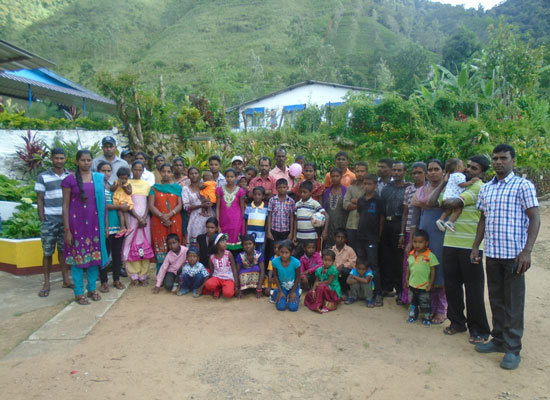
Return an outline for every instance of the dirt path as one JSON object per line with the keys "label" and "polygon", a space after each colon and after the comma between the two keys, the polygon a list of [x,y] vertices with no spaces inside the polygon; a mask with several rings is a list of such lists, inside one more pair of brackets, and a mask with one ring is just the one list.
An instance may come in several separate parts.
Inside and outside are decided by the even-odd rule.
{"label": "dirt path", "polygon": [[534,254],[534,265],[527,278],[526,325],[521,367],[515,371],[504,371],[498,365],[501,355],[481,355],[476,353],[464,334],[447,337],[442,334],[442,327],[407,326],[405,309],[389,303],[381,309],[368,309],[362,304],[343,306],[335,312],[320,316],[302,307],[298,313],[278,312],[265,299],[215,300],[208,297],[196,299],[165,294],[152,295],[149,288],[131,288],[84,341],[72,352],[15,361],[0,361],[0,383],[3,398],[18,399],[38,398],[121,399],[222,399],[283,398],[343,399],[446,398],[479,399],[547,399],[549,390],[550,352],[550,301],[547,288],[550,281],[550,209],[543,209],[543,223]]}

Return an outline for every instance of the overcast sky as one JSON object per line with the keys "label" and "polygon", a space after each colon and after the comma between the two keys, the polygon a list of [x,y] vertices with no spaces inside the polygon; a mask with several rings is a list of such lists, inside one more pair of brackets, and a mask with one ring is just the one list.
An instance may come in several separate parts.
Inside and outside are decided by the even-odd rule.
{"label": "overcast sky", "polygon": [[479,4],[482,4],[485,9],[487,10],[504,1],[505,0],[431,0],[443,3],[455,5],[463,5],[467,8],[477,8]]}

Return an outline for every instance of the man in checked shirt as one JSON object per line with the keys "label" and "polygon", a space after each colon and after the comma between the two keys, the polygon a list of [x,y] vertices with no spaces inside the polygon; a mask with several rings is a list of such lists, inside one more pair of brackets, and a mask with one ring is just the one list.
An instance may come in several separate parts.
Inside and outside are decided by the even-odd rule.
{"label": "man in checked shirt", "polygon": [[481,212],[471,256],[473,263],[480,261],[479,246],[483,238],[486,260],[487,282],[493,319],[492,341],[485,343],[477,344],[475,350],[481,353],[505,353],[500,365],[503,369],[516,369],[520,362],[521,341],[523,333],[525,294],[525,272],[531,267],[531,254],[540,226],[539,206],[534,185],[529,181],[514,174],[515,156],[514,148],[505,144],[500,144],[493,149],[492,162],[496,176],[481,189],[478,196],[477,207]]}

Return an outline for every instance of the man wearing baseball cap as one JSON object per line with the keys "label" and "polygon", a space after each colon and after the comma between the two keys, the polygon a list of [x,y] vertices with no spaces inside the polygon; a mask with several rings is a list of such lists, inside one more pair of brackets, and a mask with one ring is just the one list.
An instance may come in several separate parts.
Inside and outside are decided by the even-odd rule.
{"label": "man wearing baseball cap", "polygon": [[117,146],[115,138],[111,136],[107,136],[102,139],[102,145],[103,155],[95,158],[92,163],[92,170],[97,172],[97,166],[101,161],[105,161],[111,163],[112,172],[111,176],[108,181],[112,185],[117,178],[117,172],[119,168],[124,167],[129,168],[128,163],[124,160],[116,155]]}
{"label": "man wearing baseball cap", "polygon": [[243,176],[243,172],[244,160],[242,156],[236,155],[231,160],[231,165],[237,172],[237,179],[239,179]]}

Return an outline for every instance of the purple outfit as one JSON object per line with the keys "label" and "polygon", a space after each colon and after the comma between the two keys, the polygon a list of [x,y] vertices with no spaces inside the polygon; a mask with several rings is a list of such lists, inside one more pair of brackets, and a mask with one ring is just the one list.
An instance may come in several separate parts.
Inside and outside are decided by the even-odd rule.
{"label": "purple outfit", "polygon": [[75,176],[71,174],[61,182],[62,188],[71,188],[71,195],[69,209],[69,222],[70,230],[73,236],[74,246],[65,242],[64,247],[64,251],[65,261],[67,265],[85,269],[92,266],[102,266],[98,213],[95,198],[94,182],[83,183],[83,188],[88,197],[87,203],[83,203],[80,198],[80,190]]}

